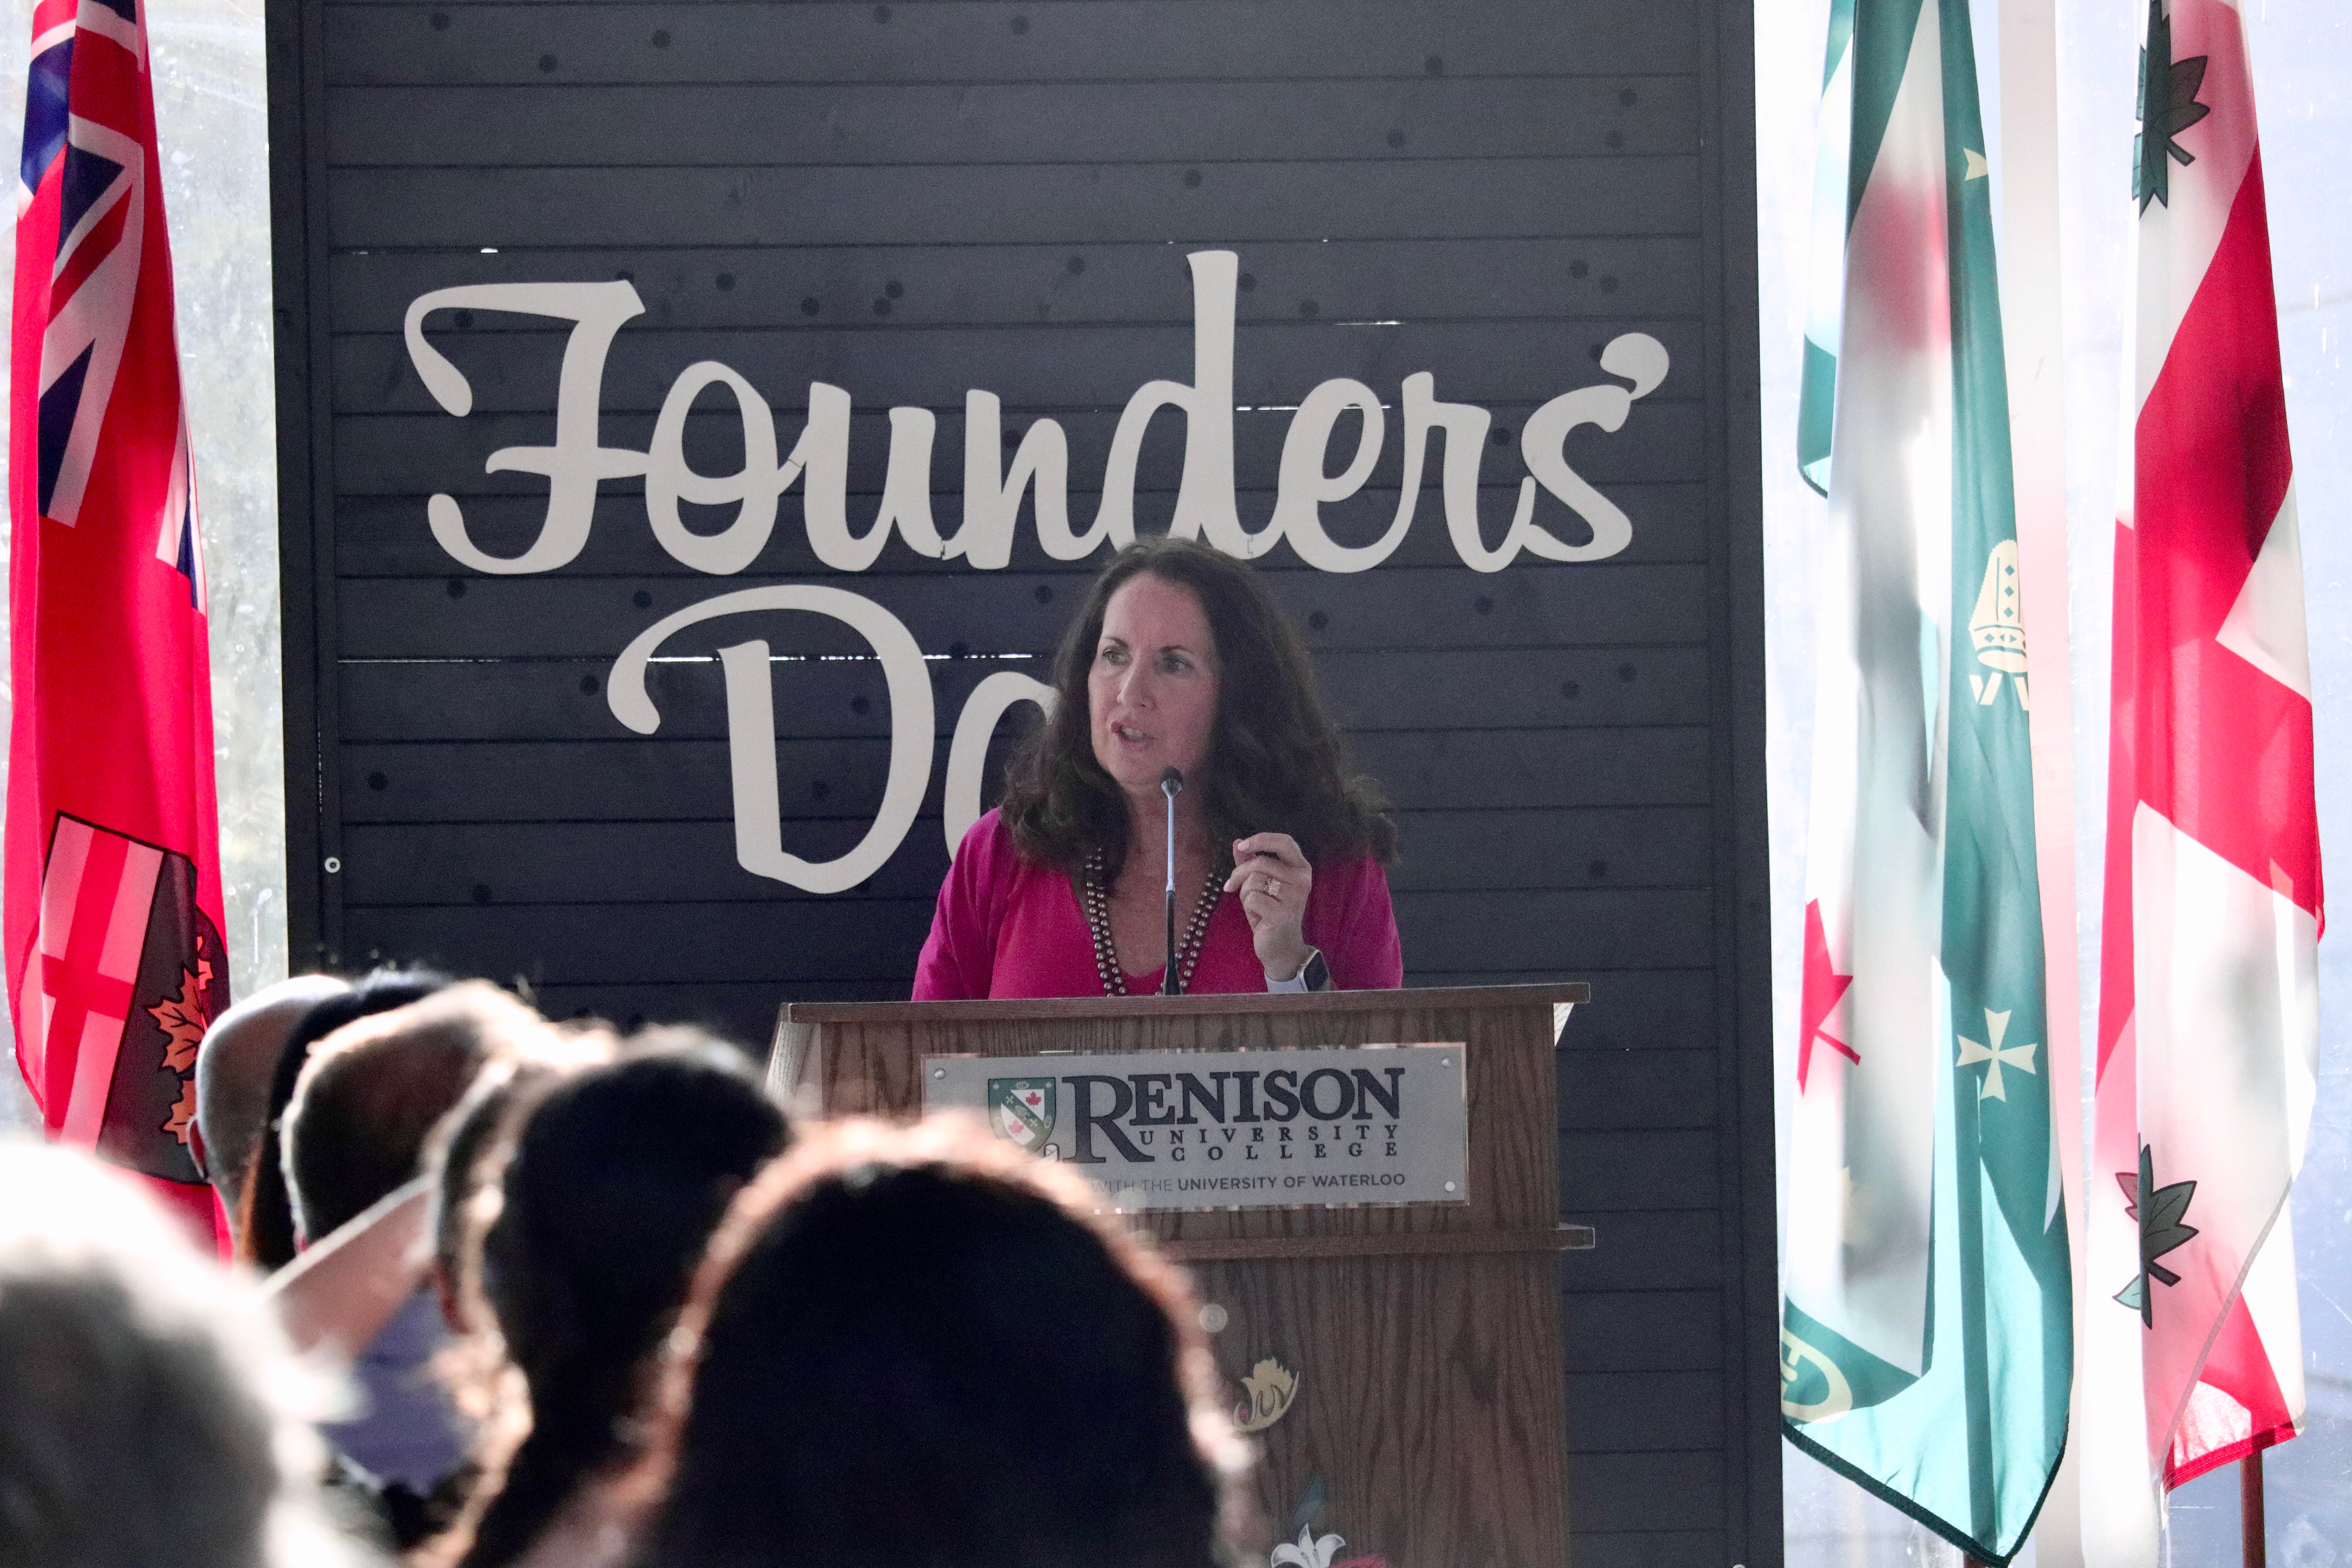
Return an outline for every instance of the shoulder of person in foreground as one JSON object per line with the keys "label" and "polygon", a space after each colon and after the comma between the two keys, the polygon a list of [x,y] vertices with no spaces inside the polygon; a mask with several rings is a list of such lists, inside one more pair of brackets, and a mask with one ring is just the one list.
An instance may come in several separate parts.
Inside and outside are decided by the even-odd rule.
{"label": "shoulder of person in foreground", "polygon": [[286,1332],[299,1351],[307,1352],[325,1342],[348,1360],[368,1345],[425,1281],[430,1259],[428,1222],[432,1205],[432,1183],[420,1176],[383,1197],[268,1279],[264,1289],[276,1304]]}
{"label": "shoulder of person in foreground", "polygon": [[938,895],[932,924],[919,961],[910,998],[917,1001],[978,999],[989,995],[999,902],[1008,893],[1011,876],[1017,868],[1019,852],[998,808],[983,814],[964,835]]}

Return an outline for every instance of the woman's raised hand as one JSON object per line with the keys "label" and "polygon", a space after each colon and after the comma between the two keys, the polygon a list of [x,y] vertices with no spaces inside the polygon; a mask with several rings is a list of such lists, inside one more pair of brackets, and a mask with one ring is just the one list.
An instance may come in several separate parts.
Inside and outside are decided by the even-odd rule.
{"label": "woman's raised hand", "polygon": [[1293,980],[1312,952],[1303,934],[1303,920],[1313,880],[1313,870],[1295,838],[1286,834],[1267,832],[1239,839],[1233,845],[1235,866],[1224,890],[1238,894],[1252,931],[1255,950],[1270,982]]}

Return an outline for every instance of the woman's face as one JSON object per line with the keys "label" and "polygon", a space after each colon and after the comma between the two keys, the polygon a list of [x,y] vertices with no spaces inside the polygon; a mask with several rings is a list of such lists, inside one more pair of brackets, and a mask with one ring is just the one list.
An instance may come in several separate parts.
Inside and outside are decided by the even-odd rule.
{"label": "woman's face", "polygon": [[1219,697],[1217,654],[1204,611],[1192,589],[1144,571],[1118,588],[1108,603],[1088,679],[1090,730],[1096,760],[1130,795],[1157,791],[1162,770],[1171,765],[1182,771],[1190,784],[1207,757]]}

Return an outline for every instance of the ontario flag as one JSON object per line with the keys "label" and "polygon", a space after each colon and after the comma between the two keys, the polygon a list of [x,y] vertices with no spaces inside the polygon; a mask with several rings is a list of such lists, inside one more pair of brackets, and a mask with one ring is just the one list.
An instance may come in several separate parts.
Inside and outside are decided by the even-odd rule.
{"label": "ontario flag", "polygon": [[2132,171],[2137,249],[2131,466],[2116,537],[2113,699],[2095,1123],[2086,1221],[2084,1500],[2086,1562],[2098,1564],[2154,1561],[2158,1490],[2296,1435],[2305,1407],[2288,1194],[2303,1155],[2317,1064],[2316,946],[2323,918],[2305,605],[2260,150],[2243,17],[2225,0],[2152,0],[2145,17],[2137,143]]}
{"label": "ontario flag", "polygon": [[2064,680],[2064,650],[2026,647],[1989,174],[1966,0],[1839,0],[1826,105],[1844,100],[1845,187],[1825,548],[1822,552],[1801,1033],[1791,1126],[1781,1346],[1782,1415],[1790,1441],[1989,1564],[2018,1552],[2044,1500],[2065,1442],[2072,1370],[2072,1271],[2053,1132],[2030,729],[2036,654]]}
{"label": "ontario flag", "polygon": [[215,1216],[195,1150],[194,1066],[198,1040],[228,1002],[215,808],[205,584],[189,458],[145,28],[141,0],[41,0],[35,12],[17,206],[9,442],[13,706],[5,818],[5,951],[18,1062],[51,1136],[153,1179],[209,1235]]}

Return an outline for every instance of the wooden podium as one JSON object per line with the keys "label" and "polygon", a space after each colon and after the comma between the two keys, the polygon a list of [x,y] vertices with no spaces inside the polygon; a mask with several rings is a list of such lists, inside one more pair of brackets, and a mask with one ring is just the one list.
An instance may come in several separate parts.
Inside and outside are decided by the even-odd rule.
{"label": "wooden podium", "polygon": [[1467,1113],[1467,1202],[1399,1205],[1356,1204],[1149,1212],[1137,1222],[1194,1274],[1220,1371],[1240,1407],[1253,1397],[1243,1380],[1269,1359],[1295,1377],[1295,1394],[1280,1419],[1260,1431],[1259,1494],[1267,1547],[1300,1535],[1343,1537],[1324,1568],[1377,1556],[1392,1568],[1559,1568],[1570,1557],[1559,1254],[1595,1245],[1591,1229],[1559,1223],[1554,1007],[1588,1000],[1587,984],[998,1002],[786,1005],[769,1068],[771,1085],[812,1112],[911,1118],[923,1108],[923,1058],[936,1057],[1111,1056],[1145,1051],[1259,1052],[1375,1044],[1462,1043]]}

